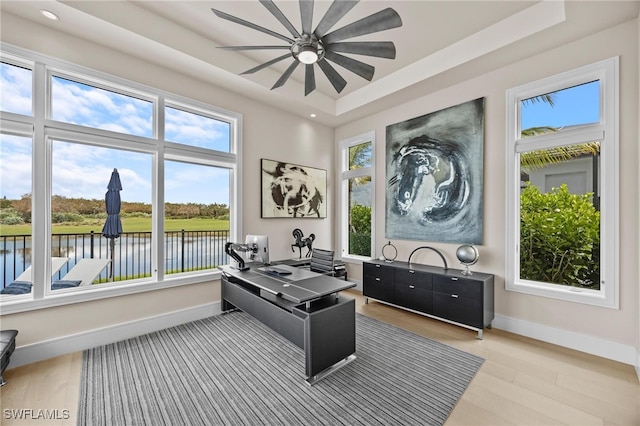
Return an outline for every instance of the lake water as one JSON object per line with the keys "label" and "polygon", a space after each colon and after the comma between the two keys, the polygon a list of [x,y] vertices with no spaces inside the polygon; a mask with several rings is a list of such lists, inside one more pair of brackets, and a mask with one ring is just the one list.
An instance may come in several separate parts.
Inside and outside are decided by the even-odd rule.
{"label": "lake water", "polygon": [[[211,268],[228,262],[228,257],[224,251],[224,246],[228,238],[225,231],[222,235],[209,232],[194,232],[185,234],[181,238],[172,233],[165,236],[163,245],[165,253],[164,257],[165,273],[173,273],[185,270]],[[151,275],[153,253],[150,233],[124,234],[120,238],[115,240],[115,249],[113,254],[114,264],[113,276],[122,279],[132,279],[144,275]],[[60,279],[82,258],[111,258],[110,240],[99,235],[88,235],[74,235],[54,236],[52,244],[52,257],[68,257],[69,260],[53,278]],[[0,238],[0,289],[9,284],[31,264],[32,241],[30,237],[16,240],[12,237]],[[100,278],[107,278],[110,271],[108,267],[100,274]]]}

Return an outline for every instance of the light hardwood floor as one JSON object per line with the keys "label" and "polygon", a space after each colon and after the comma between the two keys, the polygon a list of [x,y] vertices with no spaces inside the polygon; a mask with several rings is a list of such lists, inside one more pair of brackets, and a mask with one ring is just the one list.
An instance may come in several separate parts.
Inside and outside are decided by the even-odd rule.
{"label": "light hardwood floor", "polygon": [[[374,302],[367,304],[359,292],[349,292],[356,297],[356,310],[361,313],[482,357],[486,360],[447,420],[446,425],[611,425],[640,426],[640,386],[634,367],[493,329],[485,331],[483,340],[477,340],[475,332]],[[8,370],[5,376],[9,383],[1,389],[1,425],[74,425],[77,410],[82,354],[79,352]],[[65,409],[70,418],[44,421],[8,419],[6,409],[57,410],[58,417],[65,417]]]}

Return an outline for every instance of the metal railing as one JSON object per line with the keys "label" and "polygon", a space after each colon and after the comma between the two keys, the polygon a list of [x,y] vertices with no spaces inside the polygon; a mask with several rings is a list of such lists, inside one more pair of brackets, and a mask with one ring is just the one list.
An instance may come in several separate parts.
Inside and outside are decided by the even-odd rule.
{"label": "metal railing", "polygon": [[[115,242],[113,254],[111,250],[110,239],[94,232],[74,234],[53,234],[51,239],[52,257],[66,257],[70,259],[52,278],[61,279],[81,258],[96,258],[113,259],[113,263],[103,271],[97,279],[100,282],[130,280],[152,275],[153,251],[152,236],[151,232],[124,232]],[[182,231],[164,232],[164,266],[165,274],[169,274],[214,268],[219,265],[228,263],[228,257],[224,250],[224,246],[229,237],[229,231]],[[0,236],[0,276],[2,280],[0,288],[4,288],[31,265],[32,239],[30,235],[16,235],[14,236]]]}

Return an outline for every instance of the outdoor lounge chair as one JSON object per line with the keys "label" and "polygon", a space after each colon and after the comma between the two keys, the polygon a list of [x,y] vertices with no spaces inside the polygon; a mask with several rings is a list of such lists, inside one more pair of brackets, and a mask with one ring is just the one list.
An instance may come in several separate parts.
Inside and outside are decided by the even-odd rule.
{"label": "outdoor lounge chair", "polygon": [[84,258],[79,260],[67,274],[59,280],[55,280],[52,284],[52,289],[56,289],[68,287],[91,285],[109,263],[110,259],[92,258]]}
{"label": "outdoor lounge chair", "polygon": [[[32,270],[30,265],[28,268],[17,277],[8,285],[0,291],[0,294],[26,294],[31,292],[32,284]],[[51,276],[55,275],[70,259],[67,257],[51,257]]]}
{"label": "outdoor lounge chair", "polygon": [[[55,275],[69,260],[69,257],[51,257],[51,276]],[[14,281],[32,282],[31,269],[30,265],[23,273],[16,277]]]}

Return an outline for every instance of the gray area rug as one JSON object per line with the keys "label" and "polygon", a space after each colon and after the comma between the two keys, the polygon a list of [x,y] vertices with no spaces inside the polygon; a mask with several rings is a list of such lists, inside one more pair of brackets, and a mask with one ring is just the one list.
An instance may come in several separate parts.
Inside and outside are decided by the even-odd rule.
{"label": "gray area rug", "polygon": [[356,313],[356,331],[357,359],[313,386],[306,384],[304,374],[304,354],[302,350],[243,312],[234,312],[193,322],[124,341],[84,351],[79,402],[78,425],[393,425],[442,425],[482,363],[484,359]]}

